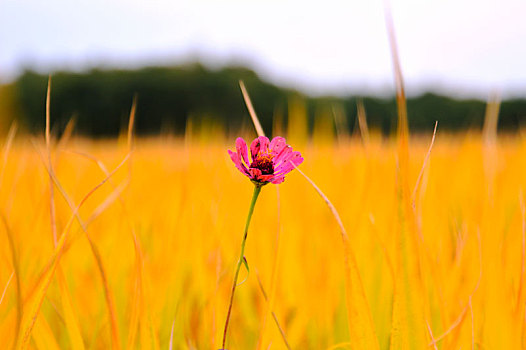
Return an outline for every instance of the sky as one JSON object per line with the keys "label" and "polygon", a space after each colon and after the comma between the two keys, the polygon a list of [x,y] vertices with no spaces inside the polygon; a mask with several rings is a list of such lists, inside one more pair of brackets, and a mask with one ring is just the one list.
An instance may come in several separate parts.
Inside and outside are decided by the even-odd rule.
{"label": "sky", "polygon": [[[60,69],[83,70],[95,67],[134,68],[149,65],[173,65],[198,60],[213,68],[239,63],[253,69],[264,79],[278,85],[295,88],[313,95],[360,93],[391,93],[394,89],[391,58],[385,21],[385,0],[324,0],[315,2],[290,0],[241,1],[237,0],[93,0],[89,1],[69,0],[0,0],[0,81],[11,81],[26,68],[33,68],[46,73]],[[403,74],[408,94],[416,94],[430,90],[454,96],[466,96],[484,98],[496,93],[504,97],[526,97],[526,0],[391,0],[389,6],[394,23]]]}

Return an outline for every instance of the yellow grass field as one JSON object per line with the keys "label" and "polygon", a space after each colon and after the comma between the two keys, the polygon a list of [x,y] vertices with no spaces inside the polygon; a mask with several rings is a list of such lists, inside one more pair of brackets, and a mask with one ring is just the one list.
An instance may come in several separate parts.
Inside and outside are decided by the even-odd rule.
{"label": "yellow grass field", "polygon": [[[51,191],[46,145],[43,139],[31,142],[29,137],[17,136],[2,152],[0,180],[0,348],[43,349],[220,349],[230,290],[253,186],[235,167],[227,154],[236,139],[219,139],[209,142],[163,137],[137,140],[129,157],[126,138],[113,141],[96,141],[74,138],[51,144],[51,161],[56,182]],[[450,135],[439,131],[426,166],[422,167],[431,136],[410,139],[408,173],[402,172],[396,141],[372,136],[368,144],[352,138],[341,141],[321,140],[308,143],[291,136],[287,141],[306,158],[300,169],[322,189],[339,213],[350,239],[350,254],[355,257],[360,279],[350,278],[352,287],[362,283],[367,303],[356,308],[372,315],[375,338],[379,349],[525,349],[525,234],[526,142],[519,136],[502,136],[493,144],[477,133]],[[323,200],[298,171],[291,172],[282,185],[265,185],[255,208],[245,253],[251,271],[241,270],[240,280],[247,279],[236,290],[227,349],[287,349],[277,323],[291,349],[359,349],[364,340],[350,336],[364,315],[348,316],[348,307],[358,300],[346,291],[344,253],[339,226]],[[87,198],[88,194],[120,164],[120,168]],[[406,181],[409,194],[399,190]],[[81,202],[77,217],[72,214]]]}

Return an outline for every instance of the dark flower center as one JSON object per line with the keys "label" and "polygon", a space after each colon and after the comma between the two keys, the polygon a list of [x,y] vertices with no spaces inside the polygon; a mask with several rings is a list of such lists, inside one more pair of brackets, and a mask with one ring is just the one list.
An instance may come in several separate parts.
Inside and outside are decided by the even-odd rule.
{"label": "dark flower center", "polygon": [[263,175],[270,175],[274,173],[274,170],[272,160],[273,156],[270,154],[261,154],[255,157],[257,158],[251,163],[250,168],[256,168],[260,170]]}

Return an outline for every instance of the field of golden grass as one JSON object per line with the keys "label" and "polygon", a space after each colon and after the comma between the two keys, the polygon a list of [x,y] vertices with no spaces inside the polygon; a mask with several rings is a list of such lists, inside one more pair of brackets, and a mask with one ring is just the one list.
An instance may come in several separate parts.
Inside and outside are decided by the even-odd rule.
{"label": "field of golden grass", "polygon": [[[306,158],[300,169],[322,189],[339,213],[351,243],[345,248],[337,221],[315,190],[297,170],[290,173],[283,184],[263,186],[251,223],[245,254],[251,271],[241,270],[240,280],[247,280],[236,289],[227,349],[287,349],[360,349],[365,344],[378,349],[525,349],[524,329],[526,297],[525,234],[526,142],[519,136],[502,136],[497,139],[475,133],[453,135],[439,132],[429,158],[425,161],[431,137],[410,138],[408,156],[402,156],[396,140],[371,136],[365,143],[358,139],[304,141],[289,135],[288,142]],[[228,301],[253,186],[234,166],[226,151],[234,148],[234,138],[210,141],[170,138],[138,139],[131,154],[125,138],[113,141],[98,141],[76,138],[50,144],[48,153],[45,141],[16,136],[3,147],[0,172],[0,342],[2,348],[57,349],[220,349]],[[370,315],[374,338],[362,330]],[[351,261],[350,275],[345,262]]]}

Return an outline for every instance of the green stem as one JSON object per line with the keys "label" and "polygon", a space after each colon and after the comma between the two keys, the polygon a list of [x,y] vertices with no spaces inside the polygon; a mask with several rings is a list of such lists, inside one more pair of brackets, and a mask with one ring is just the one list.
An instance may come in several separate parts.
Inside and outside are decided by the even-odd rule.
{"label": "green stem", "polygon": [[255,186],[250,206],[246,223],[245,227],[243,240],[242,240],[240,256],[237,264],[233,282],[229,305],[227,316],[224,329],[222,345],[222,350],[225,350],[226,339],[229,322],[233,304],[234,295],[241,266],[243,262],[244,258],[244,251],[247,238],[248,234],[248,230],[251,219],[257,199],[261,190],[261,186],[255,185]]}

